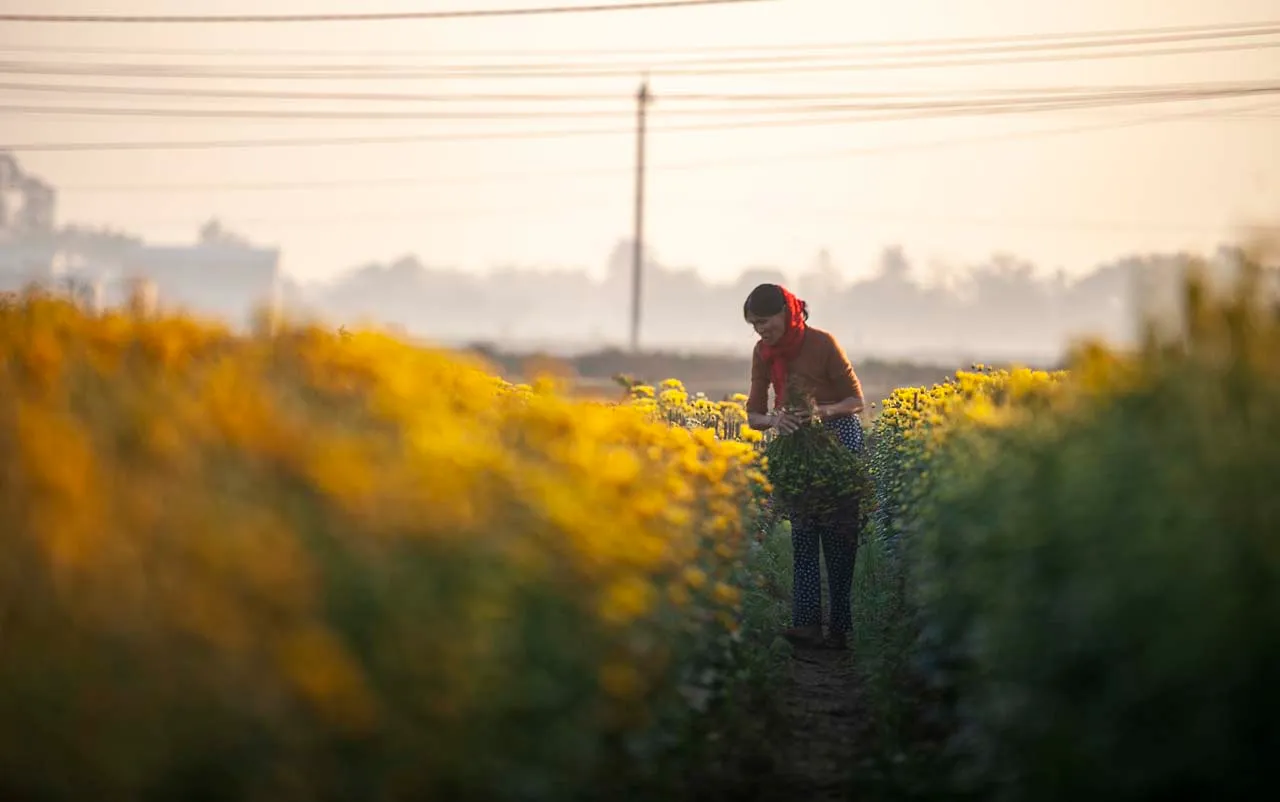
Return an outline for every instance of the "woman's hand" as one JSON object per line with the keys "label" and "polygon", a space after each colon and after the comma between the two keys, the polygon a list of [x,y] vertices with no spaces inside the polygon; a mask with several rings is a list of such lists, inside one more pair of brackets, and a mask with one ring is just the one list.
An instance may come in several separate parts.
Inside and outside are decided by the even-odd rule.
{"label": "woman's hand", "polygon": [[810,418],[811,414],[807,411],[784,411],[776,413],[775,426],[781,435],[791,434],[800,428]]}

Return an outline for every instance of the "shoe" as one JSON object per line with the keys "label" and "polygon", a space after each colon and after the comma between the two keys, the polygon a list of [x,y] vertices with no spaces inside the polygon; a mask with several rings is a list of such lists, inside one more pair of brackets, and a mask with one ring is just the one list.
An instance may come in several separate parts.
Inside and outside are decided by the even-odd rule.
{"label": "shoe", "polygon": [[821,626],[810,626],[808,627],[795,627],[785,630],[782,634],[793,646],[815,648],[822,644],[823,636]]}

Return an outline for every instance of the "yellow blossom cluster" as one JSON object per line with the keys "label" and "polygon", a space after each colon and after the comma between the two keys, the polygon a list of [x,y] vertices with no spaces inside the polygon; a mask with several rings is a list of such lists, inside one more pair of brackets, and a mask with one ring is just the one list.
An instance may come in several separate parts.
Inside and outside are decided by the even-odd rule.
{"label": "yellow blossom cluster", "polygon": [[481,364],[372,331],[334,333],[317,326],[288,326],[248,337],[185,316],[91,315],[57,299],[29,298],[0,305],[0,492],[0,776],[39,799],[138,798],[163,791],[180,798],[222,756],[236,764],[227,798],[317,799],[316,788],[348,783],[379,799],[428,798],[446,790],[489,799],[509,775],[588,787],[599,780],[603,739],[647,726],[654,711],[678,702],[678,684],[718,654],[738,624],[744,536],[763,479],[740,405],[691,399],[676,382],[619,406],[570,401],[544,383],[512,387]]}
{"label": "yellow blossom cluster", "polygon": [[906,512],[926,492],[922,479],[929,476],[929,462],[951,435],[967,426],[985,427],[1010,425],[1058,402],[1064,394],[1066,371],[1050,372],[1026,368],[994,369],[976,364],[971,371],[957,371],[953,379],[927,387],[904,387],[896,389],[883,403],[870,433],[870,468],[875,496],[871,517],[882,536],[897,536]]}
{"label": "yellow blossom cluster", "polygon": [[748,427],[745,407],[746,395],[737,394],[725,401],[713,402],[701,392],[691,396],[682,383],[676,379],[666,379],[656,388],[641,383],[631,388],[631,404],[647,411],[655,418],[676,426],[692,429],[705,429],[715,433],[718,439],[739,441],[754,444],[760,443],[763,438],[762,433]]}
{"label": "yellow blossom cluster", "polygon": [[920,436],[940,424],[949,424],[959,419],[982,423],[999,423],[1006,415],[1025,412],[1032,400],[1047,398],[1047,393],[1056,388],[1066,375],[1065,371],[1050,372],[1021,367],[1010,369],[993,370],[976,364],[971,371],[957,371],[953,379],[928,387],[904,387],[896,389],[883,403],[877,426],[880,430],[893,429],[909,437]]}

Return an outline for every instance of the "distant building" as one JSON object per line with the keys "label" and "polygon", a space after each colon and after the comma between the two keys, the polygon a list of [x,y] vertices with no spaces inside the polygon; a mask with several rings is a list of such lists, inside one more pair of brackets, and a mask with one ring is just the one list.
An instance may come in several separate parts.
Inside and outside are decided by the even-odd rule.
{"label": "distant building", "polygon": [[15,291],[32,282],[45,283],[54,275],[57,261],[57,247],[50,235],[52,228],[55,193],[52,188],[38,179],[23,172],[15,158],[9,153],[0,151],[0,291]]}
{"label": "distant building", "polygon": [[[198,315],[217,317],[232,325],[246,324],[256,309],[277,302],[281,279],[278,249],[261,248],[235,243],[204,243],[195,245],[143,245],[127,251],[122,255],[118,269],[119,279],[145,278],[153,281],[161,308],[179,307]],[[110,293],[107,302],[113,305],[120,300],[118,295]],[[123,288],[118,280],[112,284],[116,292],[124,292]]]}
{"label": "distant building", "polygon": [[0,235],[10,238],[49,234],[53,229],[56,198],[55,190],[41,180],[24,172],[11,153],[0,151]]}
{"label": "distant building", "polygon": [[96,304],[118,308],[126,303],[132,281],[147,280],[154,288],[160,309],[178,309],[202,317],[216,318],[236,328],[247,325],[258,308],[278,305],[282,278],[279,267],[279,250],[235,244],[141,245],[126,247],[108,255],[81,248],[60,247],[54,243],[0,242],[0,291],[17,291],[32,283],[55,289],[75,283],[92,293]]}
{"label": "distant building", "polygon": [[120,306],[127,302],[132,283],[144,279],[153,287],[160,308],[179,308],[203,317],[216,317],[233,326],[246,325],[259,307],[279,304],[282,280],[278,249],[257,247],[223,229],[215,220],[201,228],[197,242],[190,245],[151,245],[126,236],[89,228],[54,227],[56,191],[39,179],[23,172],[13,155],[0,150],[0,291],[15,291],[33,283],[52,288],[74,288],[90,297],[95,305]]}

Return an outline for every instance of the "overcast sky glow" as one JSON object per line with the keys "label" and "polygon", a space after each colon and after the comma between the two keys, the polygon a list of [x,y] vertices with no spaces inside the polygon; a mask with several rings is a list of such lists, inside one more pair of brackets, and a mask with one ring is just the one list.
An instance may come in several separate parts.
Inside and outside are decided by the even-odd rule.
{"label": "overcast sky glow", "polygon": [[[1211,248],[1243,221],[1280,220],[1280,95],[1231,100],[964,118],[651,133],[647,240],[665,262],[696,267],[716,281],[756,264],[803,270],[824,247],[851,276],[866,270],[882,246],[901,242],[916,262],[958,266],[1000,249],[1073,273],[1131,251]],[[617,238],[629,236],[631,223],[634,97],[638,75],[580,78],[252,81],[24,75],[0,71],[0,82],[310,92],[585,93],[617,97],[557,106],[516,102],[433,103],[92,96],[0,89],[0,106],[27,105],[160,108],[533,112],[546,119],[442,121],[258,120],[29,115],[3,112],[1,143],[387,136],[607,128],[618,133],[582,136],[292,148],[18,154],[24,166],[60,188],[59,220],[116,225],[166,243],[188,241],[211,214],[259,242],[280,246],[286,270],[303,280],[328,278],[361,262],[415,253],[430,264],[480,270],[499,264],[574,266],[599,272]],[[1,59],[12,62],[205,64],[311,64],[376,60],[342,52],[388,49],[376,62],[425,66],[446,61],[531,62],[530,54],[446,55],[456,51],[665,49],[1045,34],[1162,26],[1259,22],[1280,16],[1275,0],[1165,0],[1157,5],[1129,0],[907,0],[877,4],[838,0],[779,0],[736,7],[505,19],[327,25],[129,26],[0,24]],[[654,78],[653,128],[698,123],[661,95],[697,92],[930,92],[1022,87],[1280,81],[1280,48],[1179,55],[946,68]],[[275,13],[423,8],[407,0],[307,0],[167,2],[156,0],[0,0],[0,13]],[[248,50],[200,55],[33,52],[30,47]],[[355,179],[378,182],[363,186],[263,188],[268,185]],[[589,110],[596,117],[555,119],[554,108]],[[547,61],[601,61],[601,55],[559,55]],[[316,50],[336,53],[270,55],[262,50]],[[474,0],[433,0],[429,7],[457,7]],[[910,146],[938,140],[961,143],[929,149]],[[1073,135],[1010,136],[1075,129]],[[182,191],[139,190],[169,184]],[[1193,116],[1217,109],[1230,117]]]}

